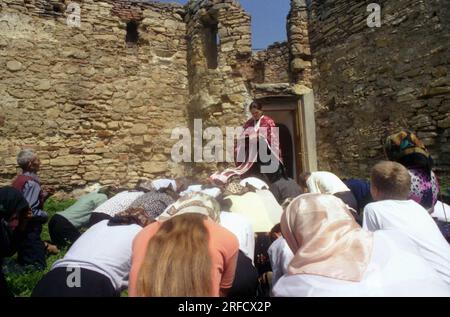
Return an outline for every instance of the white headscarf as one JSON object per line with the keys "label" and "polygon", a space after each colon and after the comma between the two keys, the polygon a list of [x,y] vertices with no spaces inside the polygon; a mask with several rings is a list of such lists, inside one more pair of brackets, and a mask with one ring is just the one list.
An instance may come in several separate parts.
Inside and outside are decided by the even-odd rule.
{"label": "white headscarf", "polygon": [[193,213],[202,214],[210,218],[216,222],[220,222],[220,207],[218,202],[213,198],[203,193],[194,192],[181,197],[174,203],[167,207],[167,209],[156,219],[161,222],[168,220],[172,217],[188,213]]}
{"label": "white headscarf", "polygon": [[254,177],[249,177],[240,181],[240,185],[245,186],[247,185],[245,184],[249,184],[256,188],[260,190],[265,189],[269,189],[269,186],[265,182],[258,178]]}

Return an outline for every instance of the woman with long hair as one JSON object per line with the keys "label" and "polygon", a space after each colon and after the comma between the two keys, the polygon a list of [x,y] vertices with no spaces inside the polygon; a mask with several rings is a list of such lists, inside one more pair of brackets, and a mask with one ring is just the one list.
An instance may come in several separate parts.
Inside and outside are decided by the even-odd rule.
{"label": "woman with long hair", "polygon": [[158,217],[158,221],[144,228],[135,239],[133,245],[133,253],[129,292],[130,296],[159,296],[172,297],[225,296],[232,285],[234,278],[239,245],[237,238],[230,232],[218,224],[220,217],[220,207],[216,200],[206,194],[198,193],[191,193],[183,197],[167,208],[165,212]]}
{"label": "woman with long hair", "polygon": [[[32,295],[34,297],[118,297],[121,291],[128,287],[128,278],[131,267],[132,244],[135,237],[144,227],[155,221],[155,217],[160,215],[172,201],[170,197],[162,193],[152,192],[143,195],[126,210],[118,213],[111,219],[98,222],[81,235],[68,251],[64,258],[55,262],[50,272],[41,279],[35,288]],[[73,285],[69,285],[67,281],[72,281]]]}
{"label": "woman with long hair", "polygon": [[199,296],[203,297],[212,295],[211,261],[208,248],[209,233],[204,223],[207,217],[199,214],[184,214],[163,223],[148,245],[147,252],[138,277],[137,289],[138,295],[148,297],[174,296],[189,297]]}

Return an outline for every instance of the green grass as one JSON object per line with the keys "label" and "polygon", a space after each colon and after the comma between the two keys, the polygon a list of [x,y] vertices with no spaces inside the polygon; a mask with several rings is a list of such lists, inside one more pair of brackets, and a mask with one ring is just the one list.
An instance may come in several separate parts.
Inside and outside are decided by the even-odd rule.
{"label": "green grass", "polygon": [[34,271],[22,273],[17,273],[6,274],[6,278],[9,287],[15,296],[22,297],[29,297],[33,290],[36,285],[40,280],[50,269],[54,262],[63,257],[66,251],[67,250],[63,250],[57,255],[53,255],[47,258],[47,266],[46,270],[42,271]]}
{"label": "green grass", "polygon": [[[47,258],[47,268],[43,271],[36,271],[21,273],[6,273],[6,278],[9,287],[15,296],[22,297],[29,297],[32,293],[33,289],[43,276],[48,273],[54,262],[55,262],[59,259],[63,258],[67,250],[63,249],[56,255],[52,255]],[[54,214],[67,208],[75,202],[75,200],[58,201],[51,198],[45,203],[44,209],[48,214],[50,219]],[[44,224],[41,237],[43,241],[50,240],[47,224]],[[128,297],[128,290],[124,290],[121,294],[121,297]]]}
{"label": "green grass", "polygon": [[[6,273],[6,279],[11,290],[15,296],[24,297],[30,296],[35,286],[39,281],[50,269],[54,262],[63,257],[67,250],[60,250],[59,254],[49,256],[47,259],[47,268],[43,271],[36,271],[21,273]],[[45,203],[44,209],[48,214],[50,219],[56,212],[64,210],[75,202],[75,200],[58,201],[51,198]],[[50,240],[47,224],[44,224],[41,237],[43,241]]]}

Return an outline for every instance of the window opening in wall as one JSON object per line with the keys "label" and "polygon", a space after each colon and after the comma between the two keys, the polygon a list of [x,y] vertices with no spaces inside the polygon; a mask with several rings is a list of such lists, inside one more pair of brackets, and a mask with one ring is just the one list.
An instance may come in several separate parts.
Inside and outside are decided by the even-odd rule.
{"label": "window opening in wall", "polygon": [[126,43],[129,45],[133,45],[137,44],[139,39],[138,28],[138,23],[134,21],[131,21],[127,23],[126,36]]}
{"label": "window opening in wall", "polygon": [[218,34],[218,28],[217,24],[209,24],[205,26],[204,32],[205,38],[204,40],[205,44],[205,55],[207,60],[207,64],[209,69],[216,69],[218,66],[218,48],[220,44],[220,38]]}
{"label": "window opening in wall", "polygon": [[264,62],[257,62],[254,67],[254,79],[255,83],[264,83],[265,75],[265,67]]}
{"label": "window opening in wall", "polygon": [[63,12],[62,5],[63,4],[53,4],[53,11],[56,13],[61,13]]}

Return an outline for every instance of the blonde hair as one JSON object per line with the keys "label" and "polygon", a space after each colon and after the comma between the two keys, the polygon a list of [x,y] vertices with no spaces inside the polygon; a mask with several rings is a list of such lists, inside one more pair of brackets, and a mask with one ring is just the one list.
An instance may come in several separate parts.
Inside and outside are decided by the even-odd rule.
{"label": "blonde hair", "polygon": [[371,175],[371,186],[377,189],[382,199],[387,199],[404,200],[408,198],[411,186],[411,178],[407,169],[402,165],[396,162],[388,161],[381,161],[372,168]]}
{"label": "blonde hair", "polygon": [[186,213],[172,218],[164,222],[156,234],[149,242],[146,255],[138,276],[137,289],[138,296],[155,297],[199,297],[212,296],[211,259],[208,246],[209,233],[204,223],[206,216],[200,214]]}

